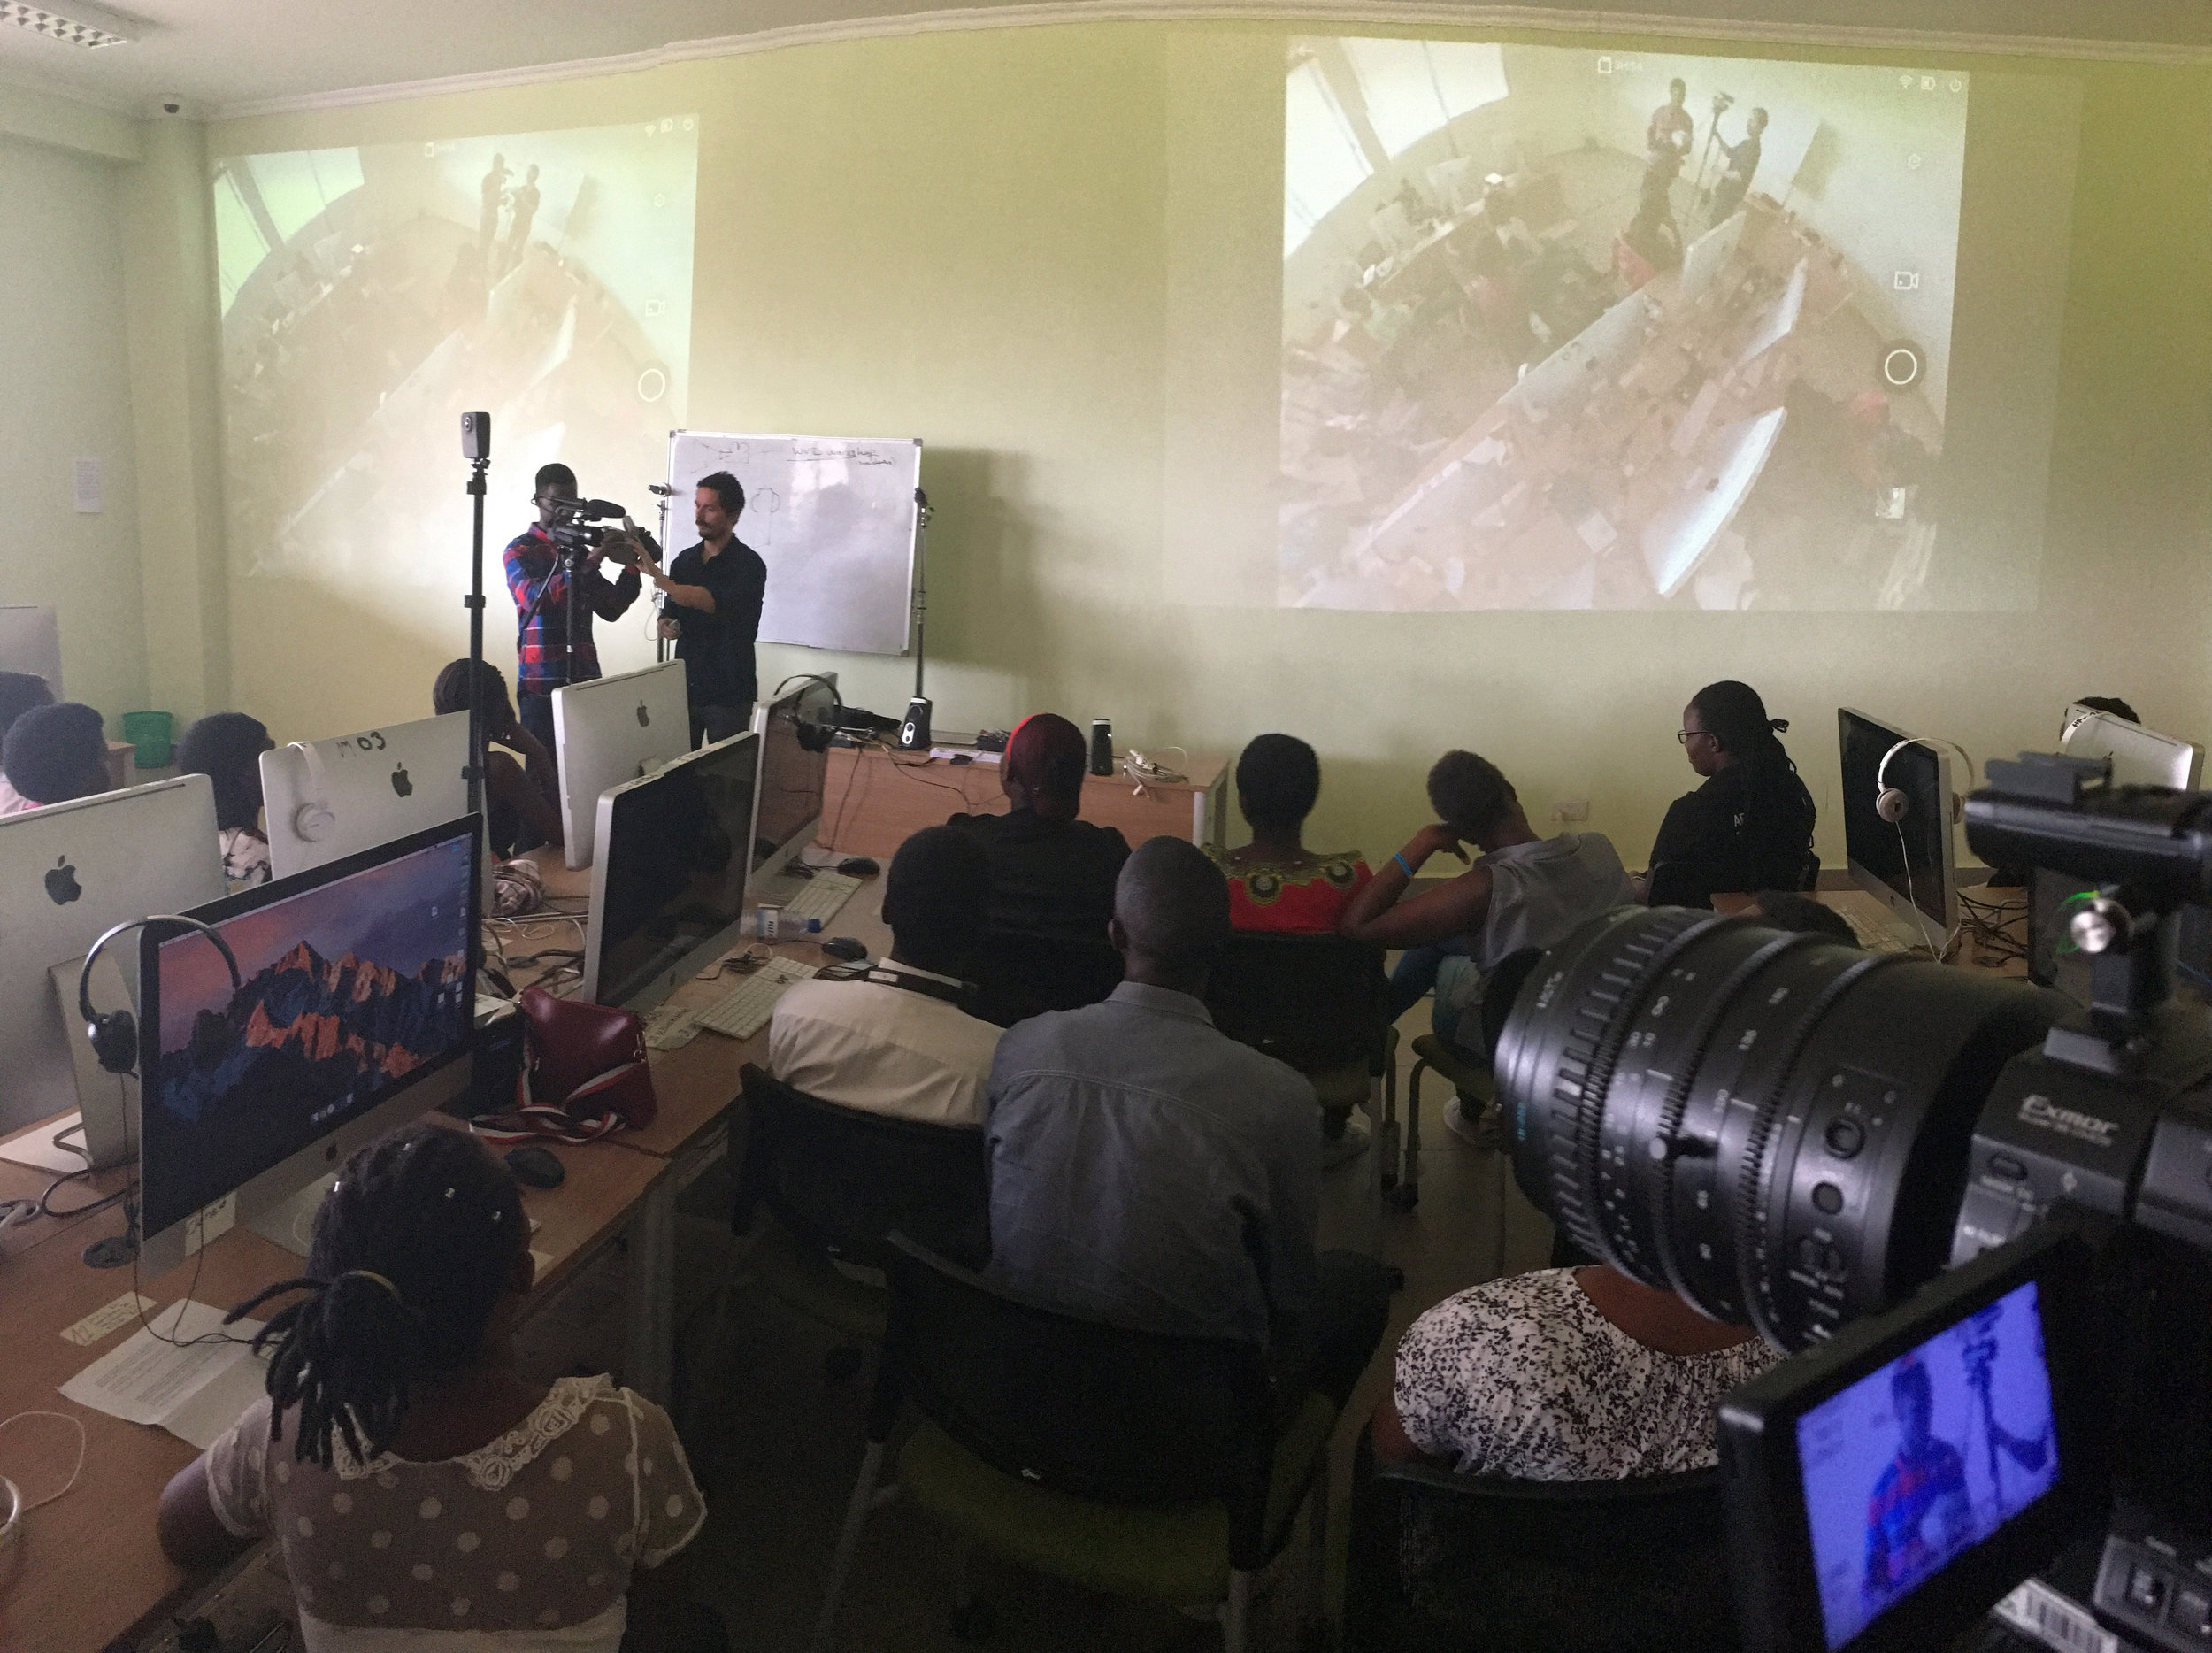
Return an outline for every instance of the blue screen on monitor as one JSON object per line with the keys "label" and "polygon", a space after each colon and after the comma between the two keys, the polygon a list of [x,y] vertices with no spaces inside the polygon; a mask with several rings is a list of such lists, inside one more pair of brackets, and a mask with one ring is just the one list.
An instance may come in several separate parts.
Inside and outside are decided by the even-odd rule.
{"label": "blue screen on monitor", "polygon": [[2054,1409],[2036,1283],[2032,1280],[1805,1412],[1796,1425],[1801,1472],[1827,1647],[1842,1649],[1892,1605],[2055,1488],[2060,1477]]}

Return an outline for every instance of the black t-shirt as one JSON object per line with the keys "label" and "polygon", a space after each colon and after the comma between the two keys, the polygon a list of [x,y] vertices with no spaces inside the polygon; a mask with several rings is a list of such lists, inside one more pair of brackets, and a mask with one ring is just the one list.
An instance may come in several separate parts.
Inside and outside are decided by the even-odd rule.
{"label": "black t-shirt", "polygon": [[1696,790],[1675,800],[1667,812],[1650,854],[1652,903],[1707,905],[1716,891],[1795,890],[1804,882],[1816,810],[1800,777],[1785,766],[1767,773],[1755,796],[1741,764],[1719,771]]}
{"label": "black t-shirt", "polygon": [[947,824],[971,832],[983,846],[995,872],[990,915],[991,929],[1071,942],[1106,942],[1106,926],[1113,912],[1115,883],[1131,850],[1119,830],[1079,820],[1047,821],[1025,808],[1000,815],[955,814]]}
{"label": "black t-shirt", "polygon": [[695,711],[705,706],[744,707],[757,698],[754,647],[764,600],[766,573],[764,563],[751,549],[733,538],[715,557],[708,558],[698,543],[680,553],[666,573],[676,584],[704,587],[715,599],[714,613],[670,602],[664,613],[680,623],[675,657],[685,663],[689,705]]}

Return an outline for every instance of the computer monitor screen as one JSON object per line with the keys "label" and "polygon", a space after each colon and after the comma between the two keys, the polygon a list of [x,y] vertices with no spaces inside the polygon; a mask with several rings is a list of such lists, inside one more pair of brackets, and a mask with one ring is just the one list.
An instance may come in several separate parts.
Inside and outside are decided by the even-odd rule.
{"label": "computer monitor screen", "polygon": [[[68,1025],[76,1019],[75,973],[94,940],[113,925],[153,912],[185,911],[223,898],[226,888],[211,785],[206,776],[191,775],[0,818],[0,1131],[8,1131],[86,1102],[88,1147],[100,1164],[118,1163],[128,1156],[122,1094],[111,1077],[99,1080],[108,1108],[79,1093]],[[66,997],[52,974],[57,965],[65,965]]]}
{"label": "computer monitor screen", "polygon": [[[1940,938],[1956,927],[1951,788],[1947,758],[1938,748],[1907,742],[1907,733],[1849,709],[1839,711],[1842,797],[1848,868],[1855,881],[1902,915],[1937,927]],[[1878,808],[1878,796],[1885,788],[1901,794],[1905,810],[1896,821],[1884,820]]]}
{"label": "computer monitor screen", "polygon": [[275,747],[262,754],[260,763],[273,874],[280,879],[317,868],[455,819],[466,811],[467,713],[457,712],[313,742]]}
{"label": "computer monitor screen", "polygon": [[701,750],[649,776],[608,791],[600,800],[599,836],[586,947],[583,993],[597,1002],[645,1009],[657,1003],[735,936],[745,914],[749,863],[743,849],[752,836],[756,779],[760,761],[757,739],[749,732]]}
{"label": "computer monitor screen", "polygon": [[2037,1281],[2031,1279],[1806,1411],[1797,1421],[1798,1459],[1827,1648],[1844,1648],[1882,1614],[2059,1486],[2061,1470],[2052,1386]]}
{"label": "computer monitor screen", "polygon": [[2108,712],[2070,705],[2061,741],[2061,752],[2072,757],[2110,759],[2114,784],[2158,786],[2185,790],[2196,788],[2201,774],[2202,747],[2181,738],[2161,734]]}
{"label": "computer monitor screen", "polygon": [[[234,954],[244,982],[234,990],[220,953],[203,934],[170,928],[148,936],[141,950],[142,1219],[150,1250],[156,1236],[340,1132],[418,1094],[422,1106],[377,1120],[378,1130],[445,1098],[426,1082],[453,1068],[471,1049],[470,953],[477,892],[476,817],[466,817],[318,870],[231,896],[191,914],[217,928]],[[312,1179],[323,1157],[314,1154],[294,1186],[266,1190],[278,1199]]]}
{"label": "computer monitor screen", "polygon": [[756,714],[755,727],[761,742],[758,819],[753,843],[752,869],[772,873],[812,841],[822,813],[827,771],[826,737],[832,697],[819,684],[810,683],[769,703]]}
{"label": "computer monitor screen", "polygon": [[636,779],[649,767],[676,759],[692,749],[685,666],[678,660],[640,671],[556,689],[551,696],[566,865],[581,869],[593,861],[599,801],[604,791]]}

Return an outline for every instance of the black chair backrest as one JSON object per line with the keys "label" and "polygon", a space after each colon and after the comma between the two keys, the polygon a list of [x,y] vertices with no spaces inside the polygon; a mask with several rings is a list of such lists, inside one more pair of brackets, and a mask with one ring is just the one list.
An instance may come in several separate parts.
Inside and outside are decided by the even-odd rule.
{"label": "black chair backrest", "polygon": [[1124,966],[1120,955],[1107,941],[1077,942],[995,930],[987,938],[975,963],[978,993],[972,1008],[976,1016],[1003,1027],[1047,1011],[1079,1009],[1105,1000],[1123,980]]}
{"label": "black chair backrest", "polygon": [[956,1442],[1002,1472],[1087,1500],[1118,1505],[1171,1506],[1221,1498],[1230,1506],[1233,1561],[1256,1566],[1272,1461],[1271,1394],[1263,1353],[1256,1344],[1132,1331],[1062,1311],[1002,1289],[898,1234],[887,1269],[893,1301],[871,1438],[885,1439],[900,1400],[909,1400]]}
{"label": "black chair backrest", "polygon": [[1403,1559],[1414,1563],[1402,1580],[1408,1602],[1425,1634],[1407,1643],[1440,1649],[1543,1648],[1553,1653],[1718,1653],[1739,1646],[1728,1575],[1720,1472],[1717,1469],[1616,1481],[1550,1482],[1452,1473],[1418,1465],[1378,1468],[1374,1489],[1398,1497]]}
{"label": "black chair backrest", "polygon": [[1239,933],[1232,936],[1210,972],[1206,1003],[1217,1027],[1230,1036],[1310,1073],[1379,1058],[1386,1028],[1386,984],[1381,948],[1333,934],[1302,935]]}
{"label": "black chair backrest", "polygon": [[795,1090],[749,1064],[741,1071],[747,1109],[747,1137],[733,1220],[739,1233],[748,1232],[762,1203],[801,1242],[854,1265],[885,1268],[888,1237],[895,1230],[922,1236],[945,1254],[979,1265],[988,1256],[987,1160],[980,1129],[932,1125],[834,1106]]}

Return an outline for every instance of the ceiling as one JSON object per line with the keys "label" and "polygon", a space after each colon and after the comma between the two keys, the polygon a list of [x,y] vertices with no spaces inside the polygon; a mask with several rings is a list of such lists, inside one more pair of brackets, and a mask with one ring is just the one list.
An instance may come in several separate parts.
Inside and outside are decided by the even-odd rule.
{"label": "ceiling", "polygon": [[[121,0],[106,7],[142,21],[144,34],[132,44],[94,50],[58,44],[19,28],[0,26],[0,79],[60,92],[132,113],[152,114],[163,97],[181,96],[187,114],[210,118],[325,101],[357,101],[367,88],[398,88],[454,77],[511,76],[565,65],[694,54],[756,35],[845,29],[903,19],[974,21],[1001,12],[1010,23],[1047,17],[1325,15],[1336,19],[1650,27],[1662,21],[1696,33],[1750,23],[1787,37],[1909,37],[1917,42],[2035,41],[2050,49],[2212,58],[2212,11],[2195,0],[1648,0],[1646,5],[1562,0],[1548,5],[1483,5],[1463,0],[967,0],[948,11],[942,0]],[[66,16],[68,0],[50,0]]]}

